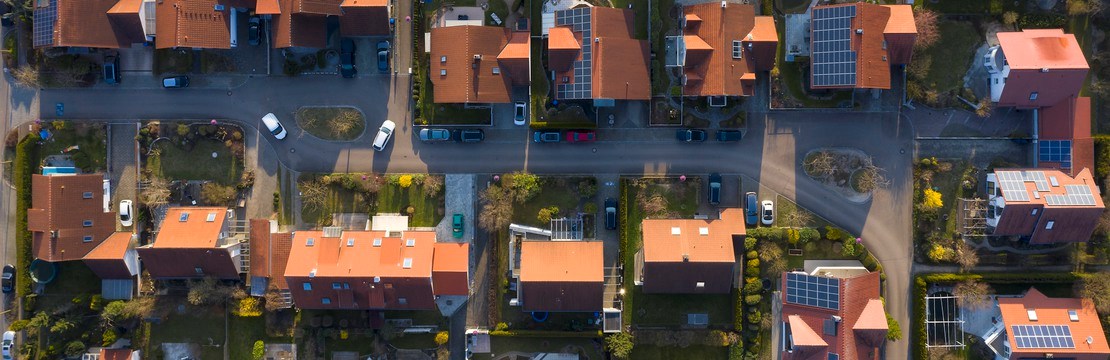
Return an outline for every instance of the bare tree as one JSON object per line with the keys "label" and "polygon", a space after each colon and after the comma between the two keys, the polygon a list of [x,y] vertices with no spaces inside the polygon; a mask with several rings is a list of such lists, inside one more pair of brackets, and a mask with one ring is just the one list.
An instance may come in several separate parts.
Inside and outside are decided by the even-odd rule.
{"label": "bare tree", "polygon": [[323,182],[314,179],[312,180],[301,181],[299,184],[302,206],[309,209],[319,209],[325,205],[328,195],[329,189]]}
{"label": "bare tree", "polygon": [[1091,14],[1097,14],[1102,11],[1104,7],[1103,0],[1067,0],[1067,6],[1066,6],[1068,14],[1072,16],[1079,16]]}
{"label": "bare tree", "polygon": [[989,296],[992,292],[989,285],[976,279],[971,279],[960,282],[954,287],[954,293],[957,303],[961,308],[968,309],[981,309],[985,308],[991,304]]}
{"label": "bare tree", "polygon": [[268,288],[264,295],[265,299],[265,309],[271,312],[287,308],[287,305],[279,290],[276,285],[271,284]]}
{"label": "bare tree", "polygon": [[443,188],[444,184],[444,178],[439,175],[433,175],[429,174],[424,180],[423,185],[423,189],[426,196],[433,197],[439,195]]}
{"label": "bare tree", "polygon": [[40,86],[41,82],[40,74],[37,68],[31,65],[24,66],[21,66],[10,72],[18,84],[25,87],[36,88]]}
{"label": "bare tree", "polygon": [[1012,11],[1008,11],[1003,14],[1002,18],[1004,24],[1011,27],[1017,24],[1019,16],[1016,12]]}
{"label": "bare tree", "polygon": [[976,250],[972,248],[962,239],[957,239],[956,244],[956,261],[959,265],[962,271],[966,272],[972,269],[979,263],[979,258]]}
{"label": "bare tree", "polygon": [[151,176],[147,184],[143,185],[140,194],[140,200],[149,207],[153,208],[162,206],[167,204],[171,193],[169,189],[169,182],[163,178]]}
{"label": "bare tree", "polygon": [[236,195],[236,191],[234,187],[221,185],[214,182],[208,182],[203,185],[201,189],[201,197],[208,205],[221,205],[228,206],[233,204]]}
{"label": "bare tree", "polygon": [[773,242],[769,241],[763,241],[759,247],[759,257],[761,261],[767,262],[777,258],[781,258],[783,254],[782,248],[777,244]]}
{"label": "bare tree", "polygon": [[990,117],[993,111],[993,104],[989,97],[983,97],[979,102],[976,108],[975,112],[977,116],[981,118],[985,118]]}
{"label": "bare tree", "polygon": [[883,169],[882,169],[871,164],[868,164],[859,170],[856,181],[856,187],[858,191],[866,193],[874,190],[874,189],[887,186],[890,182],[883,174]]}
{"label": "bare tree", "polygon": [[511,222],[514,208],[513,195],[511,191],[498,185],[491,185],[480,195],[480,199],[483,203],[481,215],[479,217],[479,225],[482,229],[492,232],[505,227]]}
{"label": "bare tree", "polygon": [[915,49],[924,49],[933,45],[940,38],[938,23],[938,16],[934,11],[923,8],[914,9],[914,20],[917,32],[917,36],[914,45]]}
{"label": "bare tree", "polygon": [[833,175],[837,169],[835,157],[830,153],[826,151],[818,151],[804,160],[803,168],[808,175],[815,178],[819,178],[823,179]]}
{"label": "bare tree", "polygon": [[640,193],[637,197],[638,202],[647,218],[662,218],[669,215],[668,207],[669,203],[666,197],[658,194],[650,194]]}
{"label": "bare tree", "polygon": [[343,110],[333,119],[328,122],[334,136],[340,137],[351,131],[363,122],[361,114],[353,110]]}

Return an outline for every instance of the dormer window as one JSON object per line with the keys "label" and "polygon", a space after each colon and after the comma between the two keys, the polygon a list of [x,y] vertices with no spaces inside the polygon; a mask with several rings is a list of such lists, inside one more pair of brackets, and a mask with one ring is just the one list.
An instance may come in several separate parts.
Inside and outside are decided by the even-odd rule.
{"label": "dormer window", "polygon": [[93,225],[93,221],[91,220],[84,220],[82,224],[83,227],[92,227]]}
{"label": "dormer window", "polygon": [[83,198],[85,199],[89,199],[93,198],[93,193],[91,192],[84,192],[83,194]]}
{"label": "dormer window", "polygon": [[1029,98],[1030,101],[1034,101],[1037,100],[1038,96],[1038,92],[1031,92]]}

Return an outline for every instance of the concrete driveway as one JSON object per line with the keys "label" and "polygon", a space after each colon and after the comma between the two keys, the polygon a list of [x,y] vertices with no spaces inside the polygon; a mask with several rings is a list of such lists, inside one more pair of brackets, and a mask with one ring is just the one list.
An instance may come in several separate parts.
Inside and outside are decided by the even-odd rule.
{"label": "concrete driveway", "polygon": [[[443,219],[436,227],[437,240],[444,241],[472,242],[474,238],[476,222],[476,201],[478,196],[475,184],[475,176],[471,174],[446,174],[444,183],[445,199],[445,210]],[[464,218],[464,232],[462,237],[457,239],[453,235],[453,214],[462,214]]]}

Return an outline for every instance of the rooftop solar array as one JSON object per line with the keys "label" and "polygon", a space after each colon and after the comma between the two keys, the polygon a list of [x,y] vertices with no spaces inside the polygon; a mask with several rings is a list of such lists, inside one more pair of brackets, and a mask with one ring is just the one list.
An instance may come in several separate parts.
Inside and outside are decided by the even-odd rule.
{"label": "rooftop solar array", "polygon": [[1075,347],[1069,325],[1011,325],[1017,348],[1041,348],[1072,349]]}
{"label": "rooftop solar array", "polygon": [[787,273],[787,280],[786,288],[787,296],[787,302],[794,304],[818,307],[833,310],[839,310],[840,300],[840,280],[836,278],[823,277],[797,273]]}
{"label": "rooftop solar array", "polygon": [[996,173],[1004,198],[1008,201],[1029,201],[1030,198],[1024,183],[1025,180],[1021,172],[1011,171],[1001,171]]}
{"label": "rooftop solar array", "polygon": [[1038,143],[1039,162],[1053,162],[1060,163],[1062,168],[1070,169],[1072,160],[1072,142],[1069,140],[1043,140]]}
{"label": "rooftop solar array", "polygon": [[50,0],[48,6],[44,7],[35,7],[33,14],[33,46],[36,47],[54,45],[54,29],[57,16],[57,0]]}
{"label": "rooftop solar array", "polygon": [[573,61],[573,77],[569,83],[562,83],[562,79],[555,79],[559,83],[557,87],[557,99],[592,99],[592,46],[593,42],[591,24],[591,13],[589,7],[556,11],[556,26],[569,26],[573,32],[581,32],[581,60]]}
{"label": "rooftop solar array", "polygon": [[813,86],[854,86],[856,82],[856,67],[857,53],[851,49],[852,20],[856,15],[856,6],[837,7],[814,9],[812,13],[812,56]]}
{"label": "rooftop solar array", "polygon": [[1084,185],[1065,185],[1066,194],[1060,195],[1051,194],[1045,196],[1047,205],[1068,206],[1092,206],[1096,205],[1096,201],[1089,187]]}

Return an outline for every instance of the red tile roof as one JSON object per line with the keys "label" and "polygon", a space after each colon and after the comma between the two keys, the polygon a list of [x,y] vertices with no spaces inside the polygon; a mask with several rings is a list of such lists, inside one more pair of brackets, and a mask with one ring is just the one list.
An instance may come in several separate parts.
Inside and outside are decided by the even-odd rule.
{"label": "red tile roof", "polygon": [[[826,360],[828,352],[838,354],[840,359],[868,359],[885,341],[886,328],[877,324],[876,319],[881,315],[885,325],[885,313],[881,310],[879,273],[873,272],[849,278],[840,279],[840,305],[838,310],[807,306],[788,302],[785,288],[787,273],[782,274],[782,304],[781,314],[784,321],[789,323],[791,332],[802,331],[807,347],[796,349],[793,353],[783,352],[783,360],[816,359]],[[832,320],[834,315],[840,317],[840,323],[836,328],[836,336],[824,333],[825,320]],[[823,347],[814,337],[815,335],[828,345]],[[801,325],[795,320],[801,320]]]}
{"label": "red tile roof", "polygon": [[100,360],[130,360],[133,352],[131,349],[112,349],[102,348],[100,352]]}
{"label": "red tile roof", "polygon": [[343,0],[291,0],[294,4],[294,13],[312,14],[337,16],[342,15],[342,11],[340,8],[340,4],[344,2]]}
{"label": "red tile roof", "polygon": [[342,36],[367,36],[388,35],[390,32],[388,20],[389,16],[388,0],[346,0],[341,3],[341,9],[342,13],[339,17],[340,25],[340,32]]}
{"label": "red tile roof", "polygon": [[731,208],[723,211],[720,219],[712,220],[684,219],[647,219],[642,221],[642,237],[645,262],[735,262],[733,247],[733,237],[746,235],[743,217],[743,209]]}
{"label": "red tile roof", "polygon": [[1007,63],[1011,69],[1030,69],[1039,70],[1044,68],[1051,69],[1089,69],[1085,56],[1074,35],[1064,33],[1062,29],[1029,29],[1019,32],[998,32],[999,45],[1006,56]]}
{"label": "red tile roof", "polygon": [[563,281],[599,282],[603,280],[603,247],[601,242],[587,241],[523,241],[521,247],[520,281],[527,282]]}
{"label": "red tile roof", "polygon": [[199,248],[208,249],[215,248],[221,237],[221,233],[226,223],[226,214],[227,208],[217,207],[175,207],[167,210],[165,217],[158,231],[155,242],[149,246],[156,248]]}
{"label": "red tile roof", "polygon": [[[687,53],[683,69],[687,78],[687,82],[683,90],[684,94],[696,96],[739,96],[750,95],[741,84],[741,78],[756,71],[750,51],[744,51],[745,55],[738,59],[733,57],[733,44],[737,41],[747,42],[760,41],[776,43],[778,39],[774,26],[773,17],[756,17],[754,7],[750,5],[740,4],[729,4],[725,8],[715,1],[682,7],[688,20],[683,32],[683,37]],[[696,18],[697,22],[690,22],[689,18]]]}
{"label": "red tile roof", "polygon": [[[177,47],[192,48],[230,49],[230,29],[228,13],[232,8],[222,0],[164,0],[156,3],[156,22],[157,30],[156,47],[160,49]],[[222,10],[216,10],[217,6],[222,6]]]}
{"label": "red tile roof", "polygon": [[[32,204],[28,212],[28,230],[33,233],[32,247],[35,258],[47,261],[58,261],[79,260],[99,245],[115,231],[117,219],[116,212],[104,212],[104,178],[102,174],[94,174],[46,176],[35,174],[32,178]],[[84,226],[87,221],[91,221],[91,226]]]}
{"label": "red tile roof", "polygon": [[915,34],[917,33],[915,21],[914,20],[912,7],[908,5],[882,5],[890,10],[890,17],[883,32],[886,34]]}
{"label": "red tile roof", "polygon": [[134,234],[127,232],[116,232],[83,258],[83,262],[101,279],[129,279],[132,275],[132,269],[129,269],[127,264],[132,256],[127,255],[132,251],[132,243]]}
{"label": "red tile roof", "polygon": [[[256,6],[255,10],[256,14],[262,15],[266,15],[268,14],[272,15],[281,14],[280,0],[258,0]],[[291,0],[284,0],[289,1]]]}
{"label": "red tile roof", "polygon": [[[856,53],[855,86],[836,85],[830,86],[819,86],[811,85],[812,88],[850,88],[891,89],[890,66],[908,62],[916,32],[911,6],[907,5],[881,5],[859,2],[858,3],[815,6],[813,10],[840,7],[854,7],[857,15],[851,18],[850,49]],[[811,84],[814,76],[811,72]]]}
{"label": "red tile roof", "polygon": [[130,247],[134,234],[129,232],[115,232],[94,249],[84,256],[85,259],[122,260],[125,254]]}
{"label": "red tile roof", "polygon": [[[575,39],[581,44],[592,40],[590,80],[592,99],[645,100],[650,99],[650,79],[648,75],[648,65],[649,49],[646,41],[632,38],[632,28],[633,12],[629,10],[603,7],[590,7],[591,16],[590,25],[592,39],[583,39],[582,32],[571,29]],[[573,69],[567,64],[572,64],[573,60],[567,61],[570,51],[556,49],[556,58],[550,69],[556,72],[555,78],[559,80],[557,85],[575,84],[578,79],[574,76]],[[556,44],[564,44],[568,41],[563,30],[551,30],[559,37]],[[574,60],[581,60],[584,52],[574,52]],[[558,90],[555,97],[561,99]]]}
{"label": "red tile roof", "polygon": [[[1090,299],[1072,298],[1050,298],[1032,287],[1021,297],[998,297],[997,301],[1001,316],[1001,320],[1006,327],[1007,338],[1012,349],[1011,358],[1040,357],[1047,351],[1064,358],[1083,354],[1097,354],[1104,358],[1110,355],[1110,349],[1093,303]],[[1018,347],[1013,330],[1013,325],[1062,325],[1070,328],[1075,348],[1034,349]],[[1078,319],[1074,321],[1070,319],[1069,310],[1075,311]],[[1031,320],[1029,316],[1030,309],[1035,313],[1036,320]],[[1086,343],[1088,338],[1093,340],[1090,344]]]}
{"label": "red tile roof", "polygon": [[288,289],[284,274],[290,252],[292,241],[292,233],[270,233],[270,221],[265,219],[251,219],[250,224],[250,252],[251,256],[250,276],[270,278],[270,284],[274,285],[279,289]]}
{"label": "red tile roof", "polygon": [[140,23],[139,14],[140,0],[98,0],[66,1],[57,2],[57,17],[55,21],[52,46],[59,47],[121,48],[145,41],[145,35]]}
{"label": "red tile roof", "polygon": [[[518,67],[527,63],[508,64],[498,58],[510,43],[511,32],[501,27],[461,25],[463,26],[438,27],[431,30],[431,48],[429,76],[435,87],[433,95],[435,103],[506,103],[511,101],[510,96],[512,79],[507,74],[506,68],[514,65]],[[526,49],[518,47],[525,38],[518,38],[518,42],[511,52],[505,54],[507,59],[527,56]],[[480,56],[480,60],[476,60],[475,56]],[[497,75],[492,71],[498,69]]]}
{"label": "red tile roof", "polygon": [[[435,233],[428,231],[405,231],[402,237],[386,237],[386,233],[381,231],[343,231],[340,237],[324,237],[323,231],[296,231],[294,235],[288,263],[285,270],[285,276],[306,276],[311,273],[323,277],[366,276],[425,278],[431,277],[435,238]],[[411,265],[407,268],[402,266],[406,259],[411,259]],[[381,246],[372,246],[376,239],[380,239]],[[414,246],[407,246],[408,240],[412,240]],[[312,246],[307,245],[310,238],[314,242]]]}
{"label": "red tile roof", "polygon": [[435,295],[469,295],[469,243],[435,243],[432,270],[432,282]]}

